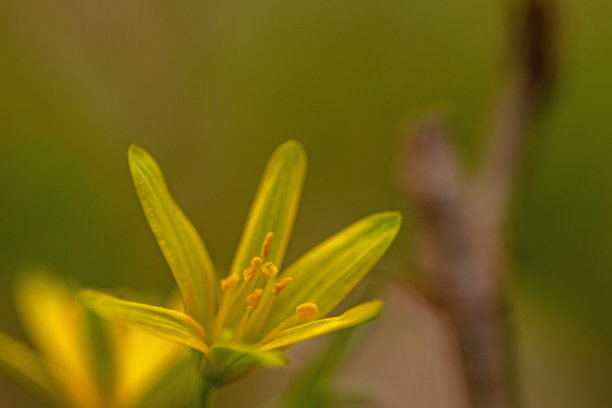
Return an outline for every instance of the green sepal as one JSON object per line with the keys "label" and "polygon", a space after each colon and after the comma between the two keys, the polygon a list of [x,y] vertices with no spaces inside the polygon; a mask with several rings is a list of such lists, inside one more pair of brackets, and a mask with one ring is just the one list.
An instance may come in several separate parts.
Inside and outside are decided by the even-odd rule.
{"label": "green sepal", "polygon": [[286,365],[289,361],[284,353],[275,351],[262,351],[249,346],[237,344],[229,344],[225,345],[216,345],[210,348],[209,352],[205,357],[202,376],[205,381],[215,387],[221,387],[243,378],[257,369],[261,367],[273,367]]}

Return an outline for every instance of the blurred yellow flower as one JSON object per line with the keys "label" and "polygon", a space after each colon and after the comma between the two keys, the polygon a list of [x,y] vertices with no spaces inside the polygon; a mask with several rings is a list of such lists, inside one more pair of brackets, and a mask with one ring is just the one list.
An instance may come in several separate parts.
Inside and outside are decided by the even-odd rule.
{"label": "blurred yellow flower", "polygon": [[82,301],[101,316],[141,328],[199,351],[200,365],[204,387],[220,387],[239,379],[261,366],[276,366],[286,364],[285,350],[295,343],[377,318],[383,303],[378,300],[363,303],[336,317],[325,318],[379,260],[393,240],[401,225],[401,215],[396,212],[385,212],[372,215],[353,224],[320,244],[282,271],[281,267],[296,213],[306,170],[306,158],[300,143],[289,141],[280,146],[270,158],[261,181],[230,271],[224,279],[219,279],[202,239],[169,193],[161,171],[154,159],[142,148],[132,145],[129,150],[129,162],[135,186],[150,226],[172,271],[183,299],[185,313],[122,300],[98,292],[88,291],[82,293]]}
{"label": "blurred yellow flower", "polygon": [[37,351],[0,331],[0,365],[12,374],[60,402],[62,406],[78,408],[130,408],[142,406],[147,394],[162,384],[165,375],[182,370],[188,372],[188,355],[186,348],[139,330],[121,325],[105,323],[82,307],[76,299],[76,293],[69,285],[42,273],[27,274],[18,284],[16,292],[17,307],[26,330]]}

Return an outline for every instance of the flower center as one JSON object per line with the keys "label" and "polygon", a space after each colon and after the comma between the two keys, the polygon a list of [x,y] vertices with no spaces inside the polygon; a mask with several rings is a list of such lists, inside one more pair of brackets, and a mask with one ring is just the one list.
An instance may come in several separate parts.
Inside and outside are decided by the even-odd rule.
{"label": "flower center", "polygon": [[[271,250],[274,236],[271,232],[266,235],[261,248],[261,257],[256,256],[252,258],[249,266],[243,272],[242,280],[236,273],[221,280],[221,288],[223,292],[223,299],[216,318],[212,341],[218,340],[225,324],[229,312],[239,306],[244,308],[239,322],[231,338],[231,342],[240,341],[244,336],[247,341],[253,341],[259,338],[264,325],[276,298],[284,289],[288,285],[293,281],[293,277],[285,277],[277,280],[278,268],[272,261],[263,262],[269,255]],[[297,307],[296,313],[298,322],[309,322],[315,320],[319,314],[317,306],[313,303],[305,303]],[[296,322],[296,316],[292,316],[276,328],[273,332],[277,333],[290,324]]]}

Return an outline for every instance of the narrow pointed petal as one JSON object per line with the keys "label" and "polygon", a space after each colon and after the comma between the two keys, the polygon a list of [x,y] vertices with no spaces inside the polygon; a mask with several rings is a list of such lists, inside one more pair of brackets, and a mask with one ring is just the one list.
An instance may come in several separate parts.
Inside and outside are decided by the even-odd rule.
{"label": "narrow pointed petal", "polygon": [[261,180],[253,203],[231,268],[231,273],[240,274],[249,264],[252,257],[259,256],[266,234],[273,232],[272,246],[266,260],[274,262],[280,268],[290,236],[299,203],[306,170],[306,157],[301,145],[297,142],[291,140],[278,147],[269,160]]}
{"label": "narrow pointed petal", "polygon": [[320,244],[308,252],[287,268],[281,275],[293,277],[293,282],[279,295],[279,299],[271,313],[264,331],[268,332],[284,320],[294,314],[297,306],[306,302],[313,302],[318,306],[321,316],[325,316],[364,278],[367,273],[379,260],[393,241],[401,225],[401,215],[396,212],[382,212],[361,219]]}
{"label": "narrow pointed petal", "polygon": [[29,384],[34,386],[55,397],[59,397],[56,391],[55,385],[50,374],[40,359],[29,347],[5,334],[0,331],[0,366],[4,368],[20,380],[23,380]]}
{"label": "narrow pointed petal", "polygon": [[86,307],[105,318],[145,330],[159,337],[193,348],[204,353],[208,353],[208,348],[205,342],[204,330],[201,325],[188,315],[174,310],[123,300],[96,291],[86,290],[80,293],[79,298]]}
{"label": "narrow pointed petal", "polygon": [[137,394],[132,403],[124,400],[118,399],[119,403],[123,403],[122,407],[158,408],[177,407],[187,407],[193,383],[194,363],[193,356],[189,353],[184,353],[170,360],[168,366],[149,374],[149,381],[146,388],[141,389],[142,393]]}
{"label": "narrow pointed petal", "polygon": [[132,145],[129,150],[129,163],[135,186],[149,224],[171,269],[182,296],[186,313],[190,315],[207,328],[217,308],[218,290],[219,283],[207,250],[199,234],[179,207],[169,192],[159,166],[150,154],[136,145]]}
{"label": "narrow pointed petal", "polygon": [[325,319],[317,320],[287,329],[279,333],[275,338],[259,347],[260,350],[271,350],[289,346],[295,343],[361,324],[374,319],[378,317],[383,307],[383,302],[379,300],[375,300],[363,303],[348,310],[339,316]]}
{"label": "narrow pointed petal", "polygon": [[42,272],[35,271],[24,274],[18,282],[16,289],[17,309],[29,337],[41,354],[43,361],[48,362],[48,368],[56,380],[65,397],[71,400],[72,406],[93,406],[100,399],[93,370],[83,311],[80,305],[75,301],[74,292],[63,283]]}
{"label": "narrow pointed petal", "polygon": [[286,365],[288,360],[282,352],[263,351],[246,345],[237,344],[213,345],[205,359],[203,375],[204,380],[216,387],[221,387],[238,380],[248,375],[258,368],[263,367],[272,367]]}
{"label": "narrow pointed petal", "polygon": [[[171,383],[181,388],[179,384],[175,384],[177,378],[189,383],[188,376],[193,372],[193,360],[189,349],[179,344],[154,335],[146,331],[126,325],[112,324],[112,336],[116,355],[115,388],[114,393],[117,404],[121,407],[175,406],[171,404],[149,403],[148,405],[140,403],[148,394],[157,392],[159,387],[172,388]],[[180,393],[172,392],[168,388],[166,391],[175,396]],[[176,399],[174,403],[178,406]]]}
{"label": "narrow pointed petal", "polygon": [[[180,405],[177,396],[188,394],[180,383],[189,383],[188,379],[193,370],[193,362],[190,350],[180,344],[172,342],[140,329],[122,324],[113,323],[108,325],[115,355],[115,399],[119,407],[158,407]],[[180,299],[180,295],[176,290],[164,304],[170,309],[182,312],[182,303]],[[160,395],[169,395],[172,401],[168,401],[164,404],[160,399]]]}

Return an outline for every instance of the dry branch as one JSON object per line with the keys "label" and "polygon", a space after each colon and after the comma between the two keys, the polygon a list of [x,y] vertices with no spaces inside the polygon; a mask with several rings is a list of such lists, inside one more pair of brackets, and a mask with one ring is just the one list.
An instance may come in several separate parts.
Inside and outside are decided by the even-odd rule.
{"label": "dry branch", "polygon": [[489,144],[482,167],[472,179],[466,180],[456,155],[449,143],[448,132],[440,121],[429,120],[412,131],[404,169],[406,189],[413,201],[420,216],[422,226],[423,270],[432,272],[428,276],[432,282],[428,287],[434,290],[424,293],[447,313],[453,323],[463,364],[463,370],[472,406],[476,408],[509,408],[515,406],[508,330],[504,302],[504,268],[503,241],[500,231],[506,217],[508,202],[516,179],[517,169],[524,150],[525,138],[548,93],[552,76],[552,33],[549,9],[545,3],[533,0],[525,3],[520,22],[520,35],[506,82],[493,123]]}

